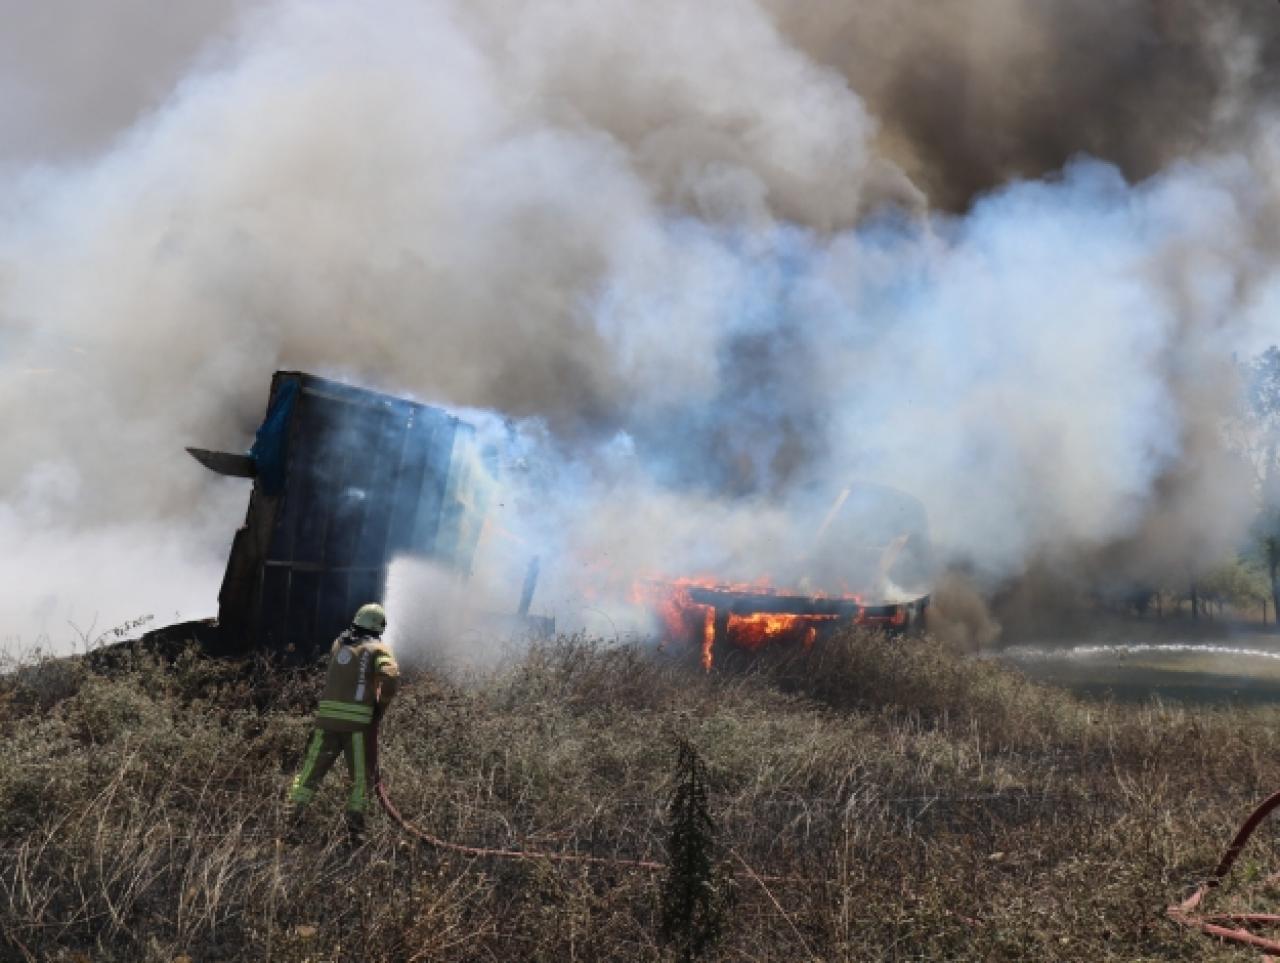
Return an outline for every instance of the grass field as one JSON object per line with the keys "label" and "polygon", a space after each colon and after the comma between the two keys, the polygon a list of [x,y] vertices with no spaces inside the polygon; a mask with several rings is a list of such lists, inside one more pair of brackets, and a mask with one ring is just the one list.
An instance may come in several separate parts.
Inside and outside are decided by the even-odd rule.
{"label": "grass field", "polygon": [[[440,837],[473,844],[665,861],[678,740],[691,742],[707,766],[715,844],[714,891],[728,922],[707,958],[731,960],[1231,960],[1251,958],[1172,927],[1163,908],[1215,862],[1225,841],[1254,804],[1280,785],[1275,708],[1083,702],[990,660],[962,659],[935,642],[852,634],[807,657],[780,657],[712,671],[639,649],[565,640],[533,649],[503,670],[458,685],[424,672],[412,674],[387,720],[382,770],[405,816]],[[171,662],[129,648],[95,666],[83,659],[46,661],[0,677],[0,932],[0,959],[130,961],[662,960],[676,955],[660,935],[661,871],[467,857],[411,844],[385,819],[375,819],[369,844],[351,852],[340,830],[344,777],[331,775],[297,844],[286,842],[282,796],[306,738],[318,678],[257,663],[212,662],[189,651]],[[1276,833],[1263,830],[1216,901],[1230,906],[1280,907],[1262,880],[1280,864]]]}

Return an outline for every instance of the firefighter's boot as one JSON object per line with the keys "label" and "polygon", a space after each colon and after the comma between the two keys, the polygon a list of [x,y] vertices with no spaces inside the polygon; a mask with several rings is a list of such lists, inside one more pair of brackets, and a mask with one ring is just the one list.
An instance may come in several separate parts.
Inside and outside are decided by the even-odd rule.
{"label": "firefighter's boot", "polygon": [[364,813],[348,811],[346,815],[346,822],[349,845],[353,848],[361,847],[366,841],[367,837],[366,817]]}

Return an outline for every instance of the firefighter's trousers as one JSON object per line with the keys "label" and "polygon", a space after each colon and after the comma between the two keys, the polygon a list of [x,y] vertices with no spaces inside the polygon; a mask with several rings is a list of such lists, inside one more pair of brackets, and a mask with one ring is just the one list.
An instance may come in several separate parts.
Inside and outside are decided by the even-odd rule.
{"label": "firefighter's trousers", "polygon": [[316,728],[311,737],[300,769],[290,788],[289,801],[303,807],[311,801],[317,788],[340,754],[344,755],[351,784],[346,809],[350,814],[364,814],[368,807],[368,790],[372,782],[369,750],[370,730],[359,730],[351,732],[337,732]]}

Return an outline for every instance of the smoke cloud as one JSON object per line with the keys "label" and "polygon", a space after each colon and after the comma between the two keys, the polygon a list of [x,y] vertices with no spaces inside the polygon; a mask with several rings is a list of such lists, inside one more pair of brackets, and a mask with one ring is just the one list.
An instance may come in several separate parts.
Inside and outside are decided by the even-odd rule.
{"label": "smoke cloud", "polygon": [[[7,638],[66,637],[65,622],[111,624],[146,613],[213,614],[219,573],[247,494],[240,483],[207,475],[184,456],[183,444],[243,450],[261,416],[271,371],[297,367],[477,413],[484,434],[502,443],[504,491],[476,581],[520,590],[505,573],[536,552],[545,558],[538,605],[569,628],[613,620],[637,577],[688,574],[797,580],[830,500],[855,477],[907,490],[926,505],[939,558],[992,585],[1036,566],[1097,568],[1134,580],[1211,563],[1236,544],[1252,510],[1247,474],[1224,448],[1219,427],[1238,397],[1233,355],[1275,339],[1278,127],[1270,110],[1275,25],[1246,4],[951,2],[908,13],[899,3],[775,5],[753,0],[499,4],[391,0],[372,18],[360,3],[284,1],[214,8],[169,33],[113,42],[104,90],[118,106],[99,112],[69,77],[11,62],[28,94],[0,101],[0,411],[7,445],[0,457],[0,630]],[[71,49],[72,38],[25,17],[7,43]]]}
{"label": "smoke cloud", "polygon": [[203,50],[225,30],[240,5],[239,0],[205,0],[198,4],[165,4],[147,0],[117,0],[108,11],[89,11],[77,0],[42,0],[38,4],[9,0],[0,5],[6,29],[0,33],[0,167],[55,160],[69,161],[106,148],[117,135],[165,100]]}
{"label": "smoke cloud", "polygon": [[1070,158],[1082,153],[1117,165],[1130,180],[1150,178],[1177,161],[1247,137],[1260,112],[1275,109],[1280,49],[1280,20],[1273,6],[1239,0],[1053,0],[955,0],[909,5],[887,0],[794,4],[768,0],[787,37],[816,62],[840,72],[883,125],[882,148],[898,159],[936,208],[965,210],[976,194],[998,188],[1014,178],[1038,178],[1058,171]]}

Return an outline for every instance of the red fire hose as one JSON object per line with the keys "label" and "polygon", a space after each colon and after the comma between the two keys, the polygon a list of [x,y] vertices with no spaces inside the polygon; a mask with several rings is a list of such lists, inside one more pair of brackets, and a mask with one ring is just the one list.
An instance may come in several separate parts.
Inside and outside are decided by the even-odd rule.
{"label": "red fire hose", "polygon": [[[660,872],[667,869],[667,864],[650,860],[592,856],[583,854],[525,849],[512,849],[468,846],[443,839],[425,831],[406,820],[393,803],[382,779],[378,759],[378,742],[379,720],[376,716],[371,731],[369,764],[377,797],[388,817],[405,833],[431,847],[468,856],[512,860],[532,860],[636,869],[648,872]],[[760,874],[754,871],[736,851],[732,853],[746,868],[745,875],[758,884],[773,899],[766,883],[786,883],[810,886],[821,881],[809,878]],[[957,917],[969,923],[973,922],[963,917]]]}
{"label": "red fire hose", "polygon": [[[1209,879],[1200,884],[1192,894],[1180,903],[1167,909],[1167,916],[1177,924],[1200,931],[1219,939],[1280,955],[1280,940],[1264,938],[1242,927],[1249,925],[1280,925],[1280,914],[1243,913],[1196,914],[1209,890],[1217,887],[1232,867],[1247,841],[1264,819],[1280,806],[1280,792],[1276,792],[1257,807],[1237,832]],[[655,861],[592,856],[573,853],[469,846],[449,841],[428,833],[406,820],[391,800],[382,778],[378,761],[378,719],[374,720],[370,742],[370,762],[375,789],[380,803],[390,819],[405,833],[434,848],[469,856],[516,860],[531,860],[633,868],[650,872],[663,871],[666,865]],[[758,876],[752,871],[751,876],[763,885],[763,880],[792,881],[788,878]],[[1263,963],[1280,963],[1280,959],[1264,954]],[[957,917],[971,925],[976,925],[977,921],[962,917]]]}
{"label": "red fire hose", "polygon": [[[1280,806],[1280,792],[1276,792],[1257,807],[1237,832],[1210,878],[1199,885],[1193,893],[1179,904],[1168,908],[1167,915],[1177,924],[1195,929],[1222,940],[1259,949],[1268,954],[1280,954],[1280,941],[1260,936],[1243,927],[1251,925],[1259,926],[1280,924],[1280,914],[1240,913],[1196,914],[1208,892],[1219,885],[1238,857],[1244,845],[1264,819]],[[1275,957],[1264,955],[1263,960],[1276,963]]]}
{"label": "red fire hose", "polygon": [[466,846],[442,839],[426,832],[405,819],[391,800],[381,776],[378,760],[378,742],[379,720],[375,718],[370,741],[370,764],[376,794],[388,817],[407,834],[432,847],[469,856],[521,860],[531,860],[626,867],[653,872],[665,870],[665,864],[646,860],[600,857],[571,853]]}

